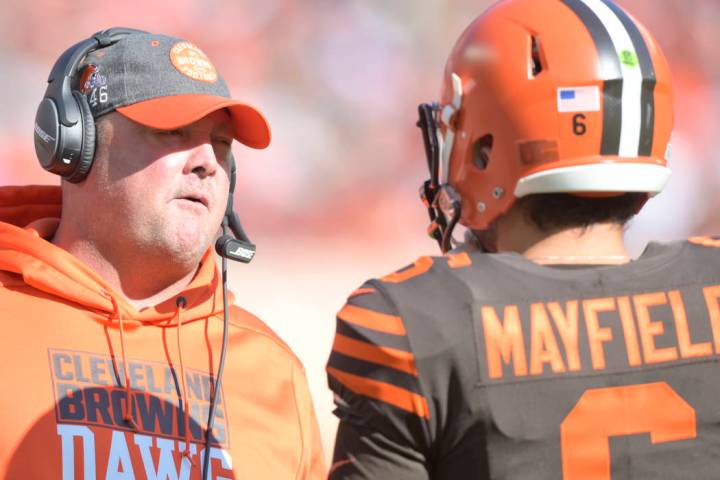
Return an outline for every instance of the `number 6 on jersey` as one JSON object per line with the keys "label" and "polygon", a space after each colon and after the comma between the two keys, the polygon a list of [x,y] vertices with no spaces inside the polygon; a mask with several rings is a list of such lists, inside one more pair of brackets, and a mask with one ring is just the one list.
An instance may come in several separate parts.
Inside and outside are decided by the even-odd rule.
{"label": "number 6 on jersey", "polygon": [[563,480],[610,480],[610,458],[609,437],[645,433],[649,433],[652,444],[691,439],[696,437],[696,418],[694,409],[665,382],[659,382],[626,386],[590,389],[585,392],[561,424],[561,440]]}

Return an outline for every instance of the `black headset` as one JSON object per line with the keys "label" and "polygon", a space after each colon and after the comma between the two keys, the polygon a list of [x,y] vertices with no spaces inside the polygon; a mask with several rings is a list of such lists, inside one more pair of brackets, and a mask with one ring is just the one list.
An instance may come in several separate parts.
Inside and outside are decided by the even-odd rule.
{"label": "black headset", "polygon": [[[118,27],[100,31],[70,47],[58,58],[48,78],[48,84],[44,97],[37,110],[34,128],[34,141],[36,154],[41,165],[44,169],[55,174],[72,183],[79,183],[85,179],[93,163],[96,143],[96,133],[95,122],[85,95],[79,91],[76,78],[81,61],[92,51],[112,45],[128,35],[150,33],[142,30]],[[233,210],[233,197],[236,181],[236,164],[231,154],[230,161],[230,192],[225,217],[223,221],[223,234],[229,228],[235,236],[225,234],[216,241],[216,250],[219,255],[229,259],[247,263],[254,257],[256,247],[250,242]]]}
{"label": "black headset", "polygon": [[95,123],[86,98],[78,89],[76,77],[79,65],[89,52],[114,44],[127,35],[149,32],[126,28],[112,28],[95,33],[89,38],[72,46],[61,55],[54,65],[48,78],[48,84],[44,97],[37,110],[34,128],[34,141],[36,154],[41,165],[44,169],[60,176],[69,182],[78,183],[85,179],[92,165],[95,149]]}

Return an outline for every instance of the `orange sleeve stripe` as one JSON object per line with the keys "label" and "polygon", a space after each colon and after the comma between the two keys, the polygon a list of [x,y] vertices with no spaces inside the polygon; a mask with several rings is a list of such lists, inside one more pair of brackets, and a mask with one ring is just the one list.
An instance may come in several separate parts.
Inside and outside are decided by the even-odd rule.
{"label": "orange sleeve stripe", "polygon": [[376,291],[375,289],[370,287],[365,287],[367,288],[359,288],[354,291],[350,294],[348,298],[350,298],[361,295],[370,293],[374,293]]}
{"label": "orange sleeve stripe", "polygon": [[448,262],[448,266],[453,269],[465,267],[472,265],[472,261],[469,255],[465,252],[454,254],[448,254],[447,256]]}
{"label": "orange sleeve stripe", "polygon": [[400,317],[381,313],[352,305],[345,305],[337,314],[338,318],[353,324],[381,332],[397,335],[407,335],[402,321]]}
{"label": "orange sleeve stripe", "polygon": [[374,363],[405,372],[417,377],[417,370],[415,364],[415,359],[412,353],[388,347],[380,346],[353,339],[337,333],[333,345],[333,351],[358,359]]}
{"label": "orange sleeve stripe", "polygon": [[389,283],[400,283],[409,279],[427,272],[433,266],[433,259],[428,256],[423,256],[414,262],[414,264],[406,269],[399,272],[395,272],[380,278],[380,280]]}
{"label": "orange sleeve stripe", "polygon": [[696,237],[692,237],[688,239],[689,242],[703,246],[720,248],[720,239],[715,239],[709,236],[698,236]]}
{"label": "orange sleeve stripe", "polygon": [[429,419],[429,409],[425,398],[422,396],[399,387],[393,385],[340,371],[332,367],[327,367],[327,372],[354,393],[366,396],[392,405],[403,410],[413,413],[425,419]]}

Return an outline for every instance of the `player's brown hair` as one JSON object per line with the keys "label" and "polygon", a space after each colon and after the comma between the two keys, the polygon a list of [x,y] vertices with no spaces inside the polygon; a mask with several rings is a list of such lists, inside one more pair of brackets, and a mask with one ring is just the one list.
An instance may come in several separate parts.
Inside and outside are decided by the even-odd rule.
{"label": "player's brown hair", "polygon": [[626,193],[620,196],[604,197],[587,197],[568,194],[534,194],[518,199],[516,204],[530,221],[542,231],[546,231],[579,227],[584,228],[596,223],[613,223],[624,225],[634,216],[647,198],[647,193]]}

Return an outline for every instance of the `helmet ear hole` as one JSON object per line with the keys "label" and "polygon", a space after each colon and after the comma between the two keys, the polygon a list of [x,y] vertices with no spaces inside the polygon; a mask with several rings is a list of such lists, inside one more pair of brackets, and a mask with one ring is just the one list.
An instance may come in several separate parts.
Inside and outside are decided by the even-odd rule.
{"label": "helmet ear hole", "polygon": [[543,71],[543,66],[541,58],[540,46],[539,41],[537,37],[533,35],[531,38],[531,53],[530,57],[531,67],[531,76],[535,77]]}
{"label": "helmet ear hole", "polygon": [[476,140],[473,146],[473,162],[475,166],[481,170],[485,170],[487,167],[490,159],[490,155],[493,145],[493,135],[487,134]]}

